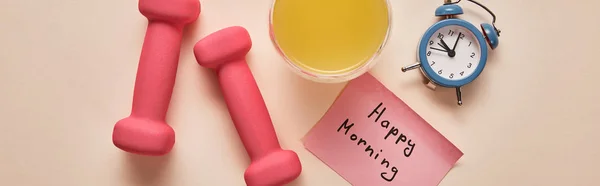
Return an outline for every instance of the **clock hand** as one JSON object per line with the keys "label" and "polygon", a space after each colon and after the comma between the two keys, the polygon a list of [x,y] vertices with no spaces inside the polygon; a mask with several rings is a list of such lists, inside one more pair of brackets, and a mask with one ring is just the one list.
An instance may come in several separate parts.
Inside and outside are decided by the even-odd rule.
{"label": "clock hand", "polygon": [[443,46],[444,44],[444,48],[449,51],[450,51],[450,48],[449,47],[443,39],[440,39],[440,40],[442,44]]}
{"label": "clock hand", "polygon": [[449,52],[446,50],[432,47],[429,48],[435,50],[436,50],[444,52]]}
{"label": "clock hand", "polygon": [[459,40],[462,33],[460,31],[459,34],[452,49],[452,51],[455,51],[455,49]]}
{"label": "clock hand", "polygon": [[438,45],[442,47],[442,48],[446,50],[447,51],[445,52],[450,51],[450,49],[445,47],[445,46],[439,43],[437,43]]}
{"label": "clock hand", "polygon": [[[455,56],[455,52],[448,47],[448,46],[443,39],[440,39],[440,40],[442,43],[443,44],[439,46],[441,46],[445,49],[446,49],[449,57],[453,57]],[[437,44],[439,45],[439,43]]]}

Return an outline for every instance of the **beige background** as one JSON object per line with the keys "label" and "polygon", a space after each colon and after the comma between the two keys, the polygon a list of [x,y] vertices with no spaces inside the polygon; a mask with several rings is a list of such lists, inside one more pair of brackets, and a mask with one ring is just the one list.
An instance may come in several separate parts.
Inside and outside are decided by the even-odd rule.
{"label": "beige background", "polygon": [[[71,0],[1,0],[0,8],[0,185],[11,186],[162,186],[243,185],[243,172],[249,161],[230,120],[212,72],[196,65],[192,52],[192,45],[205,35],[227,26],[240,25],[249,29],[254,42],[249,61],[271,114],[283,147],[295,150],[300,156],[305,171],[291,186],[328,186],[349,184],[304,149],[300,140],[322,115],[342,88],[344,84],[320,84],[305,80],[292,73],[277,54],[268,37],[268,16],[271,0],[202,0],[202,12],[198,21],[185,31],[178,76],[168,118],[177,135],[176,146],[170,155],[156,158],[142,157],[126,154],[114,147],[111,138],[113,123],[129,114],[137,63],[147,21],[138,11],[136,0],[111,0],[93,1]],[[443,89],[433,92],[422,85],[420,72],[401,73],[400,68],[414,62],[416,45],[421,35],[437,19],[432,15],[442,0],[390,0],[393,7],[393,33],[380,61],[371,72],[466,154],[439,185],[445,186],[588,186],[599,185],[600,165],[600,123],[598,119],[600,112],[600,74],[600,17],[597,12],[600,2],[589,0],[510,0],[502,1],[480,0],[498,14],[497,26],[503,30],[498,49],[492,52],[485,71],[478,79],[463,89],[465,105],[457,108],[453,90]],[[477,23],[491,21],[490,15],[472,4],[464,3],[465,19]]]}

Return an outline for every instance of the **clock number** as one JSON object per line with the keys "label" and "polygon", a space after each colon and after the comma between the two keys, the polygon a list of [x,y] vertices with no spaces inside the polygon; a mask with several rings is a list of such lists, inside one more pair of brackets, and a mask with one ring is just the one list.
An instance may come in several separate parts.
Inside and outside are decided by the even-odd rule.
{"label": "clock number", "polygon": [[433,45],[434,43],[432,39],[429,43],[429,45]]}
{"label": "clock number", "polygon": [[473,67],[472,66],[472,63],[470,63],[466,66],[469,68]]}
{"label": "clock number", "polygon": [[444,36],[442,33],[438,33],[438,36],[436,36],[440,39],[443,39],[444,37]]}
{"label": "clock number", "polygon": [[434,62],[433,60],[431,65],[432,67],[435,63],[435,60]]}
{"label": "clock number", "polygon": [[442,69],[438,71],[438,74],[442,74]]}
{"label": "clock number", "polygon": [[460,74],[462,77],[464,75],[464,71],[463,70]]}
{"label": "clock number", "polygon": [[451,30],[449,30],[448,34],[449,36],[453,36],[455,32]]}
{"label": "clock number", "polygon": [[472,43],[471,41],[468,46],[470,47]]}
{"label": "clock number", "polygon": [[470,57],[473,58],[474,58],[475,54],[473,51]]}
{"label": "clock number", "polygon": [[464,39],[465,35],[464,34],[460,34],[459,37],[461,40]]}
{"label": "clock number", "polygon": [[427,54],[427,56],[430,56],[431,55],[431,51],[428,51]]}
{"label": "clock number", "polygon": [[454,76],[454,73],[451,73],[449,77],[451,80]]}

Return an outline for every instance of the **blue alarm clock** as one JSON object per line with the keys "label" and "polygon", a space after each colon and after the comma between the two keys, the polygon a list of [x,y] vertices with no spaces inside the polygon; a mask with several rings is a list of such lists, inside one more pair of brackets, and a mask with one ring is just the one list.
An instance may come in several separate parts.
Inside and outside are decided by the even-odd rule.
{"label": "blue alarm clock", "polygon": [[429,81],[428,86],[433,89],[437,86],[451,88],[455,88],[458,101],[458,105],[462,105],[461,91],[461,87],[472,82],[481,74],[486,64],[488,53],[488,44],[491,49],[495,49],[498,45],[499,40],[500,30],[495,27],[496,16],[488,8],[473,0],[467,0],[481,7],[491,14],[493,18],[492,24],[485,23],[481,24],[482,33],[475,25],[454,16],[463,14],[463,10],[458,4],[460,0],[453,2],[446,0],[444,4],[435,10],[435,15],[444,18],[427,29],[418,44],[417,55],[417,63],[402,68],[403,72],[414,69],[420,68],[422,72]]}

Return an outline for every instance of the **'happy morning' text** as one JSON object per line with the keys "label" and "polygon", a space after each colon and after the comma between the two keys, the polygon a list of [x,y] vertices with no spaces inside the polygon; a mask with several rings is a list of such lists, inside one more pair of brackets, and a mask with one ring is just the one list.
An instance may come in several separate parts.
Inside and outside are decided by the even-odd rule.
{"label": "'happy morning' text", "polygon": [[[377,105],[377,106],[372,112],[367,115],[367,118],[371,119],[375,124],[379,124],[381,128],[385,129],[387,131],[385,136],[382,138],[385,140],[391,139],[395,144],[399,144],[401,142],[406,144],[403,151],[406,158],[410,157],[415,147],[415,143],[404,134],[400,132],[400,131],[397,127],[393,126],[389,120],[386,120],[382,117],[387,108],[383,106],[382,102]],[[374,160],[379,160],[380,153],[382,153],[384,149],[375,150],[367,141],[367,140],[360,137],[355,133],[350,132],[350,131],[355,124],[351,122],[346,118],[337,130],[337,132],[343,132],[344,135],[348,135],[350,133],[349,137],[351,141],[356,142],[356,145],[365,147],[365,151],[368,156]],[[380,162],[378,161],[380,165],[385,166],[386,169],[390,169],[391,173],[386,171],[380,173],[381,177],[385,180],[389,182],[393,181],[398,171],[398,168],[394,166],[390,166],[390,159],[382,158]]]}

